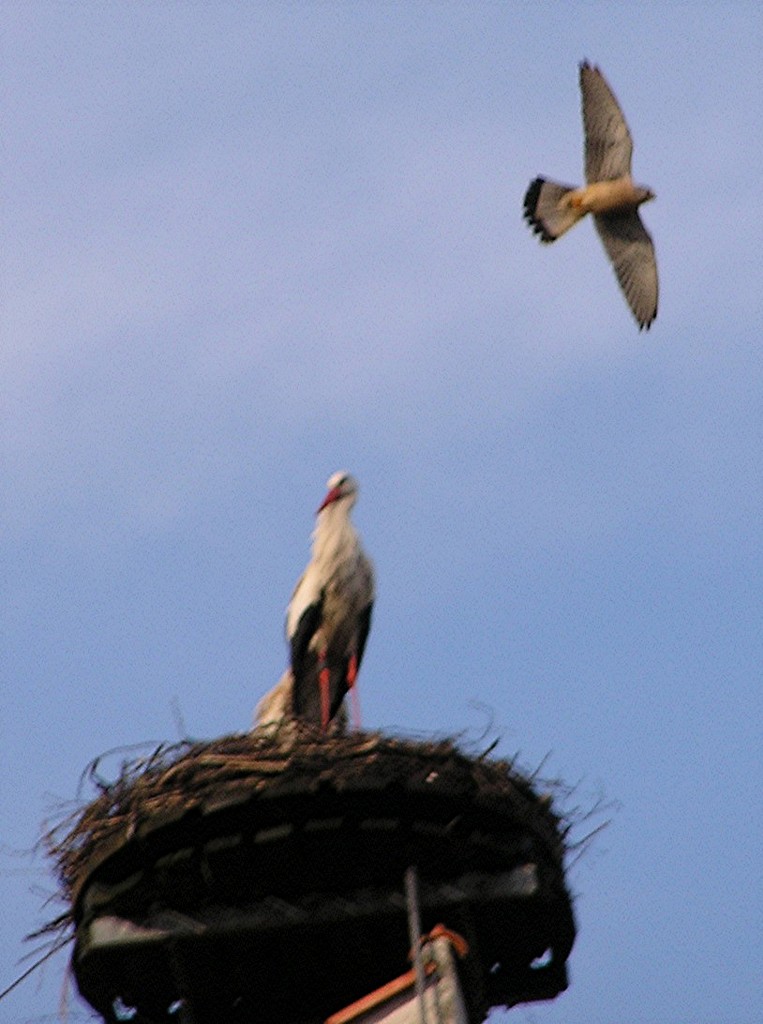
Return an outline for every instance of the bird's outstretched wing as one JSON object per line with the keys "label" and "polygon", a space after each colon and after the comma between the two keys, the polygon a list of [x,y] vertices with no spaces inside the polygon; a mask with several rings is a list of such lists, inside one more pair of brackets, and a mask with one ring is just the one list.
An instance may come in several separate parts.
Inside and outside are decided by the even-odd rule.
{"label": "bird's outstretched wing", "polygon": [[635,209],[616,214],[598,215],[594,217],[596,228],[615,271],[620,286],[641,329],[648,329],[657,315],[658,297],[658,282],[656,261],[653,242]]}
{"label": "bird's outstretched wing", "polygon": [[628,127],[621,109],[611,89],[598,68],[584,62],[580,66],[580,82],[585,143],[585,175],[587,183],[614,179],[630,174],[633,144]]}

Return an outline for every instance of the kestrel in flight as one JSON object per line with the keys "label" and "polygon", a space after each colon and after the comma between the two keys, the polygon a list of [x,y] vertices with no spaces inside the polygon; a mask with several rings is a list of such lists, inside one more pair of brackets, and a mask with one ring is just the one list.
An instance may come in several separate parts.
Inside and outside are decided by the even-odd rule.
{"label": "kestrel in flight", "polygon": [[617,276],[620,286],[641,329],[649,329],[657,314],[658,296],[657,268],[653,243],[639,216],[638,206],[655,197],[651,189],[634,184],[631,175],[632,139],[620,107],[601,71],[587,62],[580,64],[580,81],[585,139],[585,186],[578,188],[538,177],[530,185],[523,200],[525,217],[542,242],[549,243],[558,238],[589,212],[593,215],[594,223]]}

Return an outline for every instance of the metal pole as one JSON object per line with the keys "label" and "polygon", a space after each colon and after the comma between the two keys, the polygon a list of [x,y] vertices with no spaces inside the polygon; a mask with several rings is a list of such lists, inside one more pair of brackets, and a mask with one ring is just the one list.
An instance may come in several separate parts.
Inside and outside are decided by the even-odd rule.
{"label": "metal pole", "polygon": [[415,988],[419,1010],[420,1024],[427,1024],[427,1019],[425,1003],[425,991],[426,981],[424,967],[421,952],[421,925],[418,895],[418,883],[417,870],[415,866],[410,866],[405,873],[405,885],[408,915],[409,939],[411,944],[415,975]]}

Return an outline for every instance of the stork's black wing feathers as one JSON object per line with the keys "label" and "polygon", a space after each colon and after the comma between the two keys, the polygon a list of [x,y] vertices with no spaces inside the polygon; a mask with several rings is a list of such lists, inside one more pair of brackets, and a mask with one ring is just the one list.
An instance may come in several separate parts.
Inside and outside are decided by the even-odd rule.
{"label": "stork's black wing feathers", "polygon": [[[347,683],[350,660],[349,656],[342,660],[341,672],[332,671],[330,679],[330,718],[334,719],[348,691]],[[366,643],[370,629],[373,602],[370,602],[361,612],[358,617],[358,628],[356,654],[356,669],[360,668]]]}
{"label": "stork's black wing feathers", "polygon": [[362,661],[364,650],[370,629],[373,606],[373,602],[370,602],[363,610],[359,617],[357,651],[357,667],[359,668]]}
{"label": "stork's black wing feathers", "polygon": [[300,681],[304,678],[308,657],[310,642],[321,622],[323,606],[323,593],[320,600],[306,608],[300,618],[296,629],[290,640],[291,665],[295,683],[295,692],[299,687]]}

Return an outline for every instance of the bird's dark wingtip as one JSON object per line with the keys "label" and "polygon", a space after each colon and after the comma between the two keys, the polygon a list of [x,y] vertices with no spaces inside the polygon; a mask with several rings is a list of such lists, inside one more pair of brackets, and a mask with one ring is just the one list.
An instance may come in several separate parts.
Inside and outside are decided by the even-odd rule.
{"label": "bird's dark wingtip", "polygon": [[582,85],[584,75],[589,74],[597,75],[601,78],[604,77],[599,66],[584,58],[579,65],[579,78]]}
{"label": "bird's dark wingtip", "polygon": [[649,331],[652,325],[656,319],[657,313],[655,311],[650,318],[639,321],[639,331]]}

